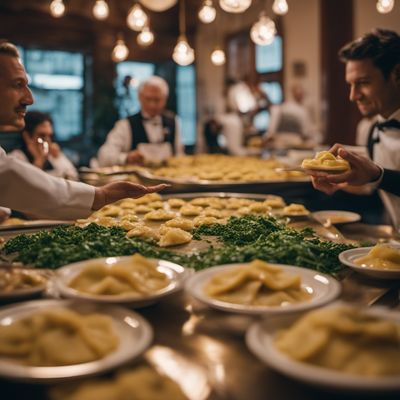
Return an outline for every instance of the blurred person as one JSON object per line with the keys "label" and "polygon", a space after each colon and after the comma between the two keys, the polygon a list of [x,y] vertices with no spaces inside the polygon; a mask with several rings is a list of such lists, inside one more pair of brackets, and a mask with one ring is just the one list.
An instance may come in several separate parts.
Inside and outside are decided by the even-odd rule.
{"label": "blurred person", "polygon": [[100,147],[97,158],[100,166],[107,166],[131,164],[143,164],[146,155],[146,159],[161,161],[174,155],[180,155],[184,154],[180,131],[179,122],[176,116],[165,109],[169,91],[168,84],[162,77],[153,76],[139,84],[138,93],[141,110],[137,113],[126,118],[119,120],[107,136],[105,143]]}
{"label": "blurred person", "polygon": [[[71,220],[78,218],[84,218],[105,205],[127,197],[139,197],[145,194],[155,192],[163,189],[166,185],[160,185],[148,187],[128,182],[114,182],[98,188],[82,183],[71,181],[51,176],[34,166],[6,155],[5,151],[0,146],[0,206],[12,209],[20,212],[32,214],[42,218]],[[27,106],[33,104],[33,97],[28,85],[27,75],[21,62],[18,50],[13,44],[5,41],[0,41],[0,125],[12,126],[21,131],[24,127]]]}
{"label": "blurred person", "polygon": [[[364,117],[371,117],[377,114],[377,122],[370,131],[367,145],[370,158],[383,169],[400,171],[400,36],[395,32],[389,30],[378,29],[367,34],[343,47],[339,53],[340,59],[346,63],[346,80],[350,87],[350,100],[356,103],[359,110]],[[395,227],[400,229],[400,197],[382,190],[380,195]],[[313,181],[315,187],[328,193],[332,193],[342,187],[330,178],[319,177]]]}
{"label": "blurred person", "polygon": [[51,175],[68,179],[78,180],[78,173],[76,169],[69,159],[63,153],[57,143],[53,142],[53,122],[51,118],[48,114],[37,111],[31,111],[26,114],[25,121],[25,127],[22,133],[23,143],[21,148],[14,150],[8,154],[22,161],[30,163],[43,170]]}
{"label": "blurred person", "polygon": [[308,109],[304,104],[305,95],[304,88],[299,84],[294,84],[291,88],[291,95],[292,99],[284,102],[280,104],[272,105],[270,109],[270,119],[268,128],[264,136],[264,143],[269,147],[286,147],[297,146],[301,144],[305,141],[309,142],[310,147],[320,143],[321,137],[312,121],[310,113]]}

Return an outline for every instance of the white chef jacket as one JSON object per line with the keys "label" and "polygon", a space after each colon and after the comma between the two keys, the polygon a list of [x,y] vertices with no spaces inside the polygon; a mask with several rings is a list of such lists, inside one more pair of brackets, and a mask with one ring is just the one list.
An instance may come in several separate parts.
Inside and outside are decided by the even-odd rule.
{"label": "white chef jacket", "polygon": [[[53,176],[68,179],[75,180],[79,180],[78,172],[74,166],[69,159],[65,156],[63,152],[60,153],[56,158],[50,154],[48,156],[49,161],[53,167],[53,169],[44,171]],[[16,149],[9,153],[8,154],[9,156],[14,157],[26,163],[30,163],[26,155],[21,149]]]}
{"label": "white chef jacket", "polygon": [[53,177],[32,165],[23,162],[12,157],[7,156],[4,150],[0,146],[0,206],[7,207],[17,211],[33,214],[41,218],[69,220],[86,217],[92,212],[91,208],[93,204],[95,192],[95,188],[89,185],[83,183],[70,181],[59,178]]}
{"label": "white chef jacket", "polygon": [[[379,132],[379,142],[374,144],[373,151],[373,161],[384,168],[395,170],[400,170],[400,130],[396,129],[386,128],[385,130]],[[393,224],[397,231],[400,231],[400,197],[390,193],[380,190],[378,191],[386,208],[390,215]],[[395,119],[400,121],[400,108],[395,112],[387,119]],[[382,117],[378,117],[378,122],[383,122],[384,120]]]}
{"label": "white chef jacket", "polygon": [[[98,160],[99,166],[125,165],[128,153],[131,151],[132,143],[132,136],[135,132],[132,132],[129,120],[126,118],[117,121],[113,128],[109,133],[105,142],[100,148],[98,154]],[[148,139],[150,143],[160,143],[164,141],[164,133],[162,123],[161,115],[143,122],[144,128],[147,134]],[[180,126],[178,118],[175,116],[175,155],[183,155],[184,153],[180,132]]]}

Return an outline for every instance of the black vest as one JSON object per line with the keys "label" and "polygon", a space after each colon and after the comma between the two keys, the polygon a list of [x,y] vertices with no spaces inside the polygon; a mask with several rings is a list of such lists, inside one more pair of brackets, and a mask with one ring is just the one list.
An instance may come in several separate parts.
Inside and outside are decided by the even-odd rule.
{"label": "black vest", "polygon": [[[138,113],[128,117],[128,119],[131,128],[132,142],[131,150],[136,150],[138,143],[150,143],[146,132],[143,123],[143,117],[141,113]],[[167,115],[163,113],[161,117],[164,136],[164,142],[170,143],[172,148],[173,153],[175,153],[175,129],[176,131],[175,122],[175,118]]]}

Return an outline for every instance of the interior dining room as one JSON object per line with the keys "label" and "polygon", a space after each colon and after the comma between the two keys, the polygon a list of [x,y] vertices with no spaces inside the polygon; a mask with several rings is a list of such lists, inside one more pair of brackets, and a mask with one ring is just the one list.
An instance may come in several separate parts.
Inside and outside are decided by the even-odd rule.
{"label": "interior dining room", "polygon": [[365,399],[399,399],[400,381],[400,0],[0,0],[0,395],[1,399],[95,400],[166,400]]}

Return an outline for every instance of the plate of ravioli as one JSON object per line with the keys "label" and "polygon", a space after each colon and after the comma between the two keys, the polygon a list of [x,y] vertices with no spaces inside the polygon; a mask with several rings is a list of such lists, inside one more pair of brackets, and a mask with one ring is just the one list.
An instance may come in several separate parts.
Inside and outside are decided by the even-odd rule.
{"label": "plate of ravioli", "polygon": [[316,154],[315,158],[311,159],[304,159],[301,166],[304,170],[310,170],[324,172],[332,174],[336,174],[343,173],[350,169],[350,164],[339,156],[336,157],[335,155],[328,151],[321,151]]}
{"label": "plate of ravioli", "polygon": [[137,253],[132,256],[99,258],[75,263],[64,266],[57,271],[56,285],[62,297],[94,301],[103,303],[124,304],[134,307],[142,307],[150,304],[181,289],[184,281],[193,271],[168,261],[146,258]]}
{"label": "plate of ravioli", "polygon": [[339,260],[346,265],[358,272],[375,278],[384,279],[400,279],[400,244],[390,244],[380,243],[372,247],[364,247],[347,250],[339,254]]}
{"label": "plate of ravioli", "polygon": [[400,390],[400,382],[400,313],[377,307],[368,309],[357,308],[337,302],[327,307],[298,314],[273,316],[253,324],[247,331],[246,342],[250,350],[262,361],[279,372],[292,378],[314,385],[344,390],[377,391]]}
{"label": "plate of ravioli", "polygon": [[104,305],[100,306],[94,303],[69,300],[36,300],[4,308],[0,312],[0,376],[8,379],[47,383],[103,373],[138,357],[150,345],[153,336],[151,327],[141,316],[129,310],[120,307]]}
{"label": "plate of ravioli", "polygon": [[340,294],[340,285],[337,280],[329,276],[304,268],[279,264],[270,264],[260,260],[255,260],[249,263],[216,266],[196,273],[187,280],[185,286],[186,291],[198,300],[214,308],[224,311],[251,315],[266,314],[270,315],[311,309],[325,304],[335,299]]}

